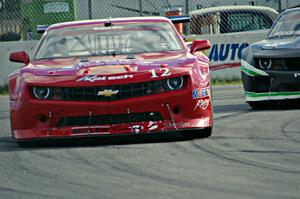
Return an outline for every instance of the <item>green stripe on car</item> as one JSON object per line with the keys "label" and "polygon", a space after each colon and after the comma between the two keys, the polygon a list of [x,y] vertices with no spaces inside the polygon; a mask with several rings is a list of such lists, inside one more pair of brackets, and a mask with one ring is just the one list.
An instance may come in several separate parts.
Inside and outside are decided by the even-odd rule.
{"label": "green stripe on car", "polygon": [[300,92],[273,92],[257,93],[253,92],[245,91],[245,94],[247,101],[255,101],[270,100],[274,100],[291,99],[295,99],[300,98]]}
{"label": "green stripe on car", "polygon": [[241,65],[240,67],[242,72],[243,72],[248,75],[253,77],[256,76],[268,76],[270,75],[262,70],[260,70],[251,65],[245,61],[243,60],[241,60]]}
{"label": "green stripe on car", "polygon": [[240,66],[242,72],[246,73],[248,75],[253,77],[256,76],[261,76],[259,74],[251,70],[250,70],[243,66]]}

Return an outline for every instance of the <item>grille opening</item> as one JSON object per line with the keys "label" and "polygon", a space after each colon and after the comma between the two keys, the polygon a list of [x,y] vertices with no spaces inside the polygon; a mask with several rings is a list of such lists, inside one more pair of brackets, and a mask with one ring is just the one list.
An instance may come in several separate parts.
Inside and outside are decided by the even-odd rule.
{"label": "grille opening", "polygon": [[180,107],[179,106],[175,106],[173,109],[173,113],[177,115],[178,114],[180,113]]}
{"label": "grille opening", "polygon": [[[47,100],[53,100],[76,101],[110,101],[131,98],[150,95],[162,93],[167,91],[165,87],[165,83],[164,83],[167,79],[163,80],[146,82],[127,84],[116,85],[108,86],[82,87],[49,87],[51,91],[51,96]],[[183,89],[185,87],[187,80],[187,76],[184,76],[184,84]],[[102,92],[106,90],[106,94]],[[33,90],[33,87],[30,89]]]}
{"label": "grille opening", "polygon": [[113,115],[99,115],[87,116],[65,117],[61,117],[58,122],[57,121],[56,127],[77,126],[99,125],[112,124],[118,124],[135,122],[154,121],[163,121],[164,119],[159,112],[144,112],[142,113],[121,114]]}
{"label": "grille opening", "polygon": [[300,92],[300,83],[287,83],[283,84],[280,84],[278,87],[277,92]]}
{"label": "grille opening", "polygon": [[42,123],[46,123],[48,120],[47,116],[43,114],[40,114],[39,117],[40,122]]}

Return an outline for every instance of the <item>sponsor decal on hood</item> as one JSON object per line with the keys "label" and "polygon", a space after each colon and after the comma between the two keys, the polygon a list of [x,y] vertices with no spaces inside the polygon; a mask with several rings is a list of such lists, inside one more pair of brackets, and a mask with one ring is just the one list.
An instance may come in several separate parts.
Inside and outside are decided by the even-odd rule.
{"label": "sponsor decal on hood", "polygon": [[77,79],[76,81],[93,82],[99,81],[114,80],[120,80],[129,79],[133,78],[133,75],[128,75],[112,76],[100,76],[95,75],[91,76],[87,76]]}

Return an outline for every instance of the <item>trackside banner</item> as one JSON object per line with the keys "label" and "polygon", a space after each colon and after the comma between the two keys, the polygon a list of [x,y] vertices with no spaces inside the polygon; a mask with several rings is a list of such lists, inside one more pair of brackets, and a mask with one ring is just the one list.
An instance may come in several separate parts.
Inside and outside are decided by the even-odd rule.
{"label": "trackside banner", "polygon": [[212,77],[215,79],[240,79],[240,62],[243,49],[247,48],[251,44],[258,41],[262,40],[267,37],[268,30],[264,30],[257,32],[255,31],[251,32],[237,33],[233,33],[214,35],[188,35],[187,38],[192,40],[199,39],[206,39],[210,41],[212,45],[210,49],[205,52],[209,58],[211,62],[210,64],[210,68],[212,72]]}

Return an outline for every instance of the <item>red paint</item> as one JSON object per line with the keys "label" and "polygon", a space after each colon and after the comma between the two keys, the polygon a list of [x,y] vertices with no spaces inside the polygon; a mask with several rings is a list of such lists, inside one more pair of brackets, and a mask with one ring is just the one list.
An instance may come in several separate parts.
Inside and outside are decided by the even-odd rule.
{"label": "red paint", "polygon": [[21,52],[15,52],[10,54],[9,60],[13,62],[17,62],[27,64],[29,63],[29,57],[27,53],[23,51],[19,51]]}
{"label": "red paint", "polygon": [[210,66],[210,69],[216,71],[214,70],[219,70],[231,68],[240,67],[241,64],[239,63],[225,63],[227,64],[223,64]]}
{"label": "red paint", "polygon": [[210,42],[207,40],[195,40],[192,42],[191,49],[191,53],[193,54],[197,51],[206,50],[210,48],[211,46]]}
{"label": "red paint", "polygon": [[[212,126],[212,107],[210,95],[203,98],[209,100],[209,105],[205,110],[196,107],[199,100],[192,99],[192,90],[210,87],[208,62],[208,58],[202,53],[198,51],[195,56],[189,52],[186,45],[182,51],[153,53],[147,53],[136,55],[134,60],[130,60],[121,55],[101,57],[90,57],[88,61],[79,66],[80,58],[53,59],[32,61],[16,71],[9,78],[10,97],[11,101],[10,105],[11,127],[13,137],[19,140],[25,140],[39,138],[52,138],[100,135],[132,134],[136,133],[134,128],[139,127],[138,133],[161,132],[185,129],[200,129]],[[108,86],[155,81],[181,76],[186,76],[186,83],[182,89],[160,93],[111,101],[65,101],[56,96],[51,100],[41,100],[34,98],[31,90],[31,86],[66,87],[91,87]],[[110,116],[124,114],[144,113],[142,112],[155,112],[160,114],[163,119],[159,121],[153,121],[149,120],[140,122],[121,123],[117,120],[115,124],[92,125],[79,125],[58,127],[58,121],[63,117],[83,117],[98,115],[106,115]],[[104,70],[95,75],[99,79],[96,81],[77,81],[86,75],[90,68],[94,67],[98,62]],[[121,19],[115,20],[129,23],[134,22],[138,23],[149,22],[171,22],[165,18],[147,18]],[[85,22],[75,22],[52,26],[52,28],[60,28],[98,23],[100,21],[87,21]],[[108,74],[104,71],[114,70],[116,65],[124,65],[124,68]],[[160,69],[167,68],[170,75],[164,76],[165,70]],[[157,77],[153,77],[154,70]],[[102,19],[101,23],[107,21]],[[117,77],[127,77],[122,79]]]}

